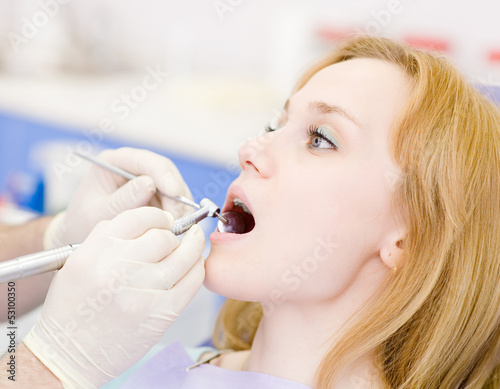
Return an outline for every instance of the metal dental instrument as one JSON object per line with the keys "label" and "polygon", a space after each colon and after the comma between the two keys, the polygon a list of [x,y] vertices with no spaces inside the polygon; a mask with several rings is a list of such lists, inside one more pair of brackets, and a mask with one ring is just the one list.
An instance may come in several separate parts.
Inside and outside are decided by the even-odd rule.
{"label": "metal dental instrument", "polygon": [[71,244],[57,248],[23,256],[0,263],[0,283],[2,283],[32,276],[51,271],[60,269],[64,264],[66,260],[81,244]]}
{"label": "metal dental instrument", "polygon": [[[40,274],[51,271],[58,270],[63,266],[67,259],[81,244],[72,244],[19,257],[0,263],[0,284]],[[182,217],[175,220],[172,231],[175,235],[179,235],[187,231],[191,226],[207,217],[212,217],[221,210],[210,200],[205,198],[200,201],[200,208],[193,213]]]}
{"label": "metal dental instrument", "polygon": [[[119,175],[126,179],[131,180],[137,177],[137,176],[120,168],[115,166],[100,158],[74,151],[76,155],[88,161]],[[161,195],[175,200],[194,207],[197,208],[201,208],[198,204],[183,196],[170,196],[158,190],[158,193]]]}
{"label": "metal dental instrument", "polygon": [[[77,151],[74,151],[75,154],[84,159],[99,166],[117,174],[129,180],[136,178],[137,176],[111,164],[104,160],[97,157],[92,156],[83,154]],[[166,197],[185,204],[193,207],[200,210],[200,205],[189,199],[183,196],[170,196],[158,190],[159,194]],[[216,217],[226,225],[229,221],[224,217],[219,214],[219,212],[215,212],[212,217]]]}

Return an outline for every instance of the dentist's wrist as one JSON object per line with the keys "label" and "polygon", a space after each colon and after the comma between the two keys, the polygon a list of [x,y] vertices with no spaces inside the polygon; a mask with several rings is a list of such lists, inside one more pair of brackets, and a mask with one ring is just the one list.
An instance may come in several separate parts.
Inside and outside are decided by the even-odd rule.
{"label": "dentist's wrist", "polygon": [[[63,389],[63,385],[59,380],[22,342],[17,347],[15,353],[16,358],[15,363],[15,376],[8,372],[8,364],[10,361],[10,353],[6,354],[0,361],[1,365],[6,367],[0,370],[0,381],[4,384],[6,388],[27,388],[34,387],[42,389]],[[22,370],[17,371],[19,366],[22,366]],[[9,379],[9,377],[14,377],[15,380]]]}

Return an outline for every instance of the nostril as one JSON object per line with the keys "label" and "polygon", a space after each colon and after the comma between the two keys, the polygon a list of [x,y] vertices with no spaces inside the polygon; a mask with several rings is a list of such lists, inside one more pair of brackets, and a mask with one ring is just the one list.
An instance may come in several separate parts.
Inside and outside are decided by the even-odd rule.
{"label": "nostril", "polygon": [[244,162],[241,167],[242,167],[242,170],[244,170],[248,168],[252,168],[259,172],[259,170],[252,162],[247,160],[247,161]]}
{"label": "nostril", "polygon": [[263,177],[266,178],[269,176],[271,170],[273,162],[271,156],[271,151],[266,148],[258,148],[254,145],[249,142],[245,142],[240,148],[238,152],[239,163],[242,171],[245,171],[250,174],[254,172]]}

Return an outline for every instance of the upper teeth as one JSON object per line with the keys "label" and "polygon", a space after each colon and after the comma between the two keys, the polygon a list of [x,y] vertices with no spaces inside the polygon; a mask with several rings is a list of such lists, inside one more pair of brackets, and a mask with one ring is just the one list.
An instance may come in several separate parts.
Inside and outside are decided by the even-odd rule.
{"label": "upper teeth", "polygon": [[252,214],[245,204],[244,204],[242,200],[238,198],[234,198],[233,200],[233,204],[242,208],[245,213]]}

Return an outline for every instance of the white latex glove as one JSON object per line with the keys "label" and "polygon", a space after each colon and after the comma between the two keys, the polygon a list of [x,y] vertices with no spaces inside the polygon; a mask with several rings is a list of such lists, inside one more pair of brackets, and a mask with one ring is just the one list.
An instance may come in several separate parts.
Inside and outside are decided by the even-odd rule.
{"label": "white latex glove", "polygon": [[48,249],[72,243],[81,243],[99,221],[111,219],[123,211],[147,205],[160,207],[170,212],[176,218],[193,211],[193,208],[163,196],[155,194],[157,188],[168,195],[173,196],[181,195],[192,199],[191,193],[174,164],[167,158],[147,150],[128,148],[122,148],[115,150],[105,150],[98,157],[139,177],[130,181],[99,166],[93,165],[75,193],[66,211],[62,212],[55,217],[48,226],[44,235],[44,248]]}
{"label": "white latex glove", "polygon": [[68,259],[63,267],[55,276],[38,322],[25,339],[25,344],[40,361],[50,369],[66,388],[97,388],[123,372],[143,357],[160,338],[202,285],[204,278],[204,265],[201,255],[205,244],[204,235],[200,227],[196,225],[191,228],[179,244],[179,239],[168,230],[173,224],[172,216],[158,208],[145,207],[124,212],[111,221],[99,223],[86,240]]}

